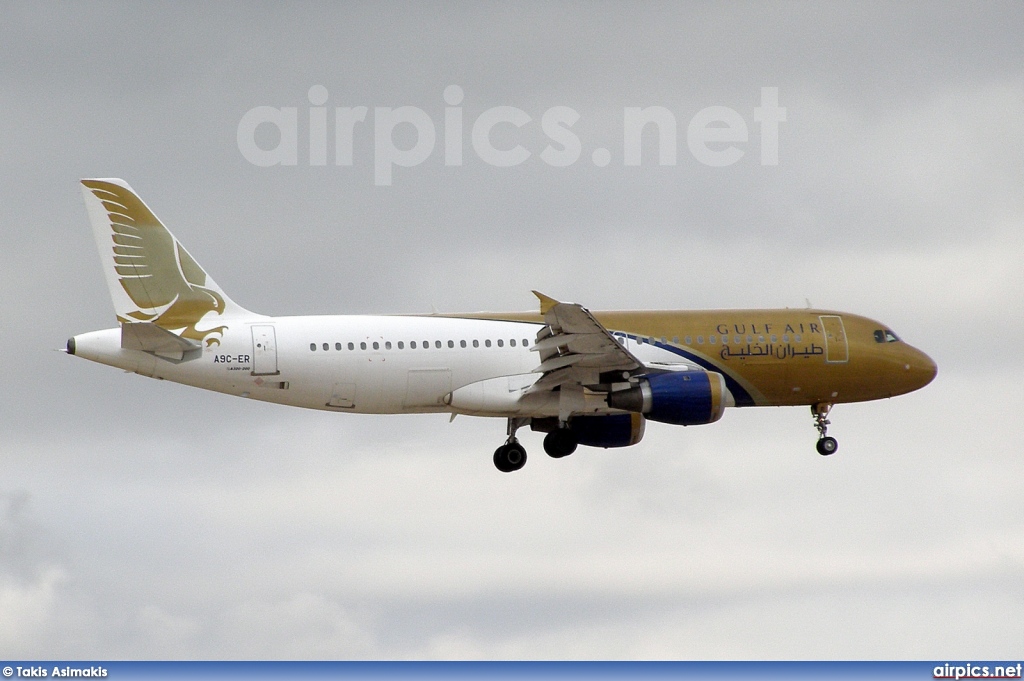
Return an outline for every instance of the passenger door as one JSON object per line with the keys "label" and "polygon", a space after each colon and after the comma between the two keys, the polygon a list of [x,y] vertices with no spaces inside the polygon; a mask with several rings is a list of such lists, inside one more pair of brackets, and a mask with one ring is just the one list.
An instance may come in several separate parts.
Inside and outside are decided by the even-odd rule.
{"label": "passenger door", "polygon": [[837,315],[819,315],[825,338],[825,363],[844,363],[848,361],[848,345],[842,318]]}

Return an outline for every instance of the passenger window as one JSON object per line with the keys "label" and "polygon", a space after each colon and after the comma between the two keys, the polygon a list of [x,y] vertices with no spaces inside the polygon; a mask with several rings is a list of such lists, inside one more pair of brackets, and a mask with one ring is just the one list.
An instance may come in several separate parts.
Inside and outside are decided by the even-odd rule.
{"label": "passenger window", "polygon": [[362,350],[366,350],[367,348],[367,346],[365,342],[361,342],[360,345],[360,349]]}
{"label": "passenger window", "polygon": [[709,343],[712,344],[716,344],[717,340],[716,336],[712,335],[710,336],[709,337]]}
{"label": "passenger window", "polygon": [[677,336],[673,336],[672,339],[672,343],[675,344],[679,344],[679,337]]}
{"label": "passenger window", "polygon": [[404,349],[404,342],[400,341],[397,344],[398,349],[400,350]]}
{"label": "passenger window", "polygon": [[485,339],[485,347],[491,347],[491,342],[488,338],[486,341]]}
{"label": "passenger window", "polygon": [[770,342],[772,343],[776,343],[778,342],[778,338],[777,335],[772,335],[770,338]]}
{"label": "passenger window", "polygon": [[794,336],[794,341],[797,342],[801,342],[802,338],[800,334],[798,334]]}
{"label": "passenger window", "polygon": [[372,346],[374,350],[379,350],[379,343],[377,342],[373,342]]}
{"label": "passenger window", "polygon": [[316,345],[315,343],[311,343],[310,346],[310,350],[312,351],[316,351]]}
{"label": "passenger window", "polygon": [[353,349],[354,351],[354,343],[350,342],[347,344],[348,350],[352,351]]}
{"label": "passenger window", "polygon": [[392,349],[392,345],[390,341],[386,341],[388,342],[385,342],[385,348],[386,350],[390,350]]}
{"label": "passenger window", "polygon": [[510,342],[510,346],[512,347],[516,347],[517,341],[516,343],[516,339],[511,339]]}
{"label": "passenger window", "polygon": [[685,344],[688,345],[692,345],[692,336],[686,336],[685,339]]}
{"label": "passenger window", "polygon": [[465,348],[467,347],[467,343],[465,340],[461,340],[460,342],[460,346],[461,348]]}
{"label": "passenger window", "polygon": [[475,339],[472,342],[472,344],[474,348],[478,348],[479,346],[479,341]]}
{"label": "passenger window", "polygon": [[704,343],[704,339],[703,336],[698,336],[697,339],[697,343],[701,345]]}
{"label": "passenger window", "polygon": [[417,344],[416,341],[411,341],[410,343],[410,347],[411,349],[415,349],[417,348]]}
{"label": "passenger window", "polygon": [[782,337],[782,341],[786,343],[790,342],[789,341],[789,337],[788,334],[784,334]]}
{"label": "passenger window", "polygon": [[498,339],[497,341],[497,345],[498,347],[502,347],[504,346],[504,342],[503,339]]}
{"label": "passenger window", "polygon": [[338,343],[335,343],[335,348],[338,352],[339,351],[342,349],[342,345],[340,342],[336,342]]}
{"label": "passenger window", "polygon": [[437,340],[435,342],[435,348],[439,349],[443,346],[442,345],[441,341]]}
{"label": "passenger window", "polygon": [[447,344],[449,348],[454,348],[454,341],[450,340],[448,340]]}
{"label": "passenger window", "polygon": [[527,339],[522,339],[522,346],[524,347],[528,347],[529,343]]}

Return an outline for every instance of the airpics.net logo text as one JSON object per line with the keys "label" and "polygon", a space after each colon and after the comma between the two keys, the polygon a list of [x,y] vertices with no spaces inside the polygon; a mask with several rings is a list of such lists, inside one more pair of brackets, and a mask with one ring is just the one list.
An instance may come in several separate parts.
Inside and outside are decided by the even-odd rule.
{"label": "airpics.net logo text", "polygon": [[[244,159],[259,167],[298,166],[300,157],[300,121],[308,134],[308,155],[303,160],[310,166],[327,166],[332,152],[334,166],[355,166],[356,140],[371,134],[375,186],[392,186],[395,167],[414,168],[429,159],[438,145],[439,127],[426,111],[416,106],[374,107],[371,114],[368,106],[337,106],[329,118],[327,88],[314,84],[308,91],[308,117],[297,107],[256,106],[245,113],[237,125],[237,145]],[[583,117],[569,106],[554,106],[541,113],[539,124],[548,144],[538,152],[527,149],[521,141],[508,142],[509,132],[526,131],[539,122],[523,109],[505,105],[488,108],[471,121],[465,120],[463,88],[451,84],[442,92],[445,105],[441,133],[445,166],[464,166],[464,143],[468,126],[470,147],[480,161],[494,167],[512,167],[525,163],[535,156],[551,167],[569,167],[579,162],[584,152],[584,144],[573,128]],[[695,161],[714,168],[735,165],[746,153],[751,128],[744,116],[728,106],[708,106],[695,113],[685,125],[685,145]],[[624,166],[641,166],[644,136],[656,138],[658,165],[677,166],[679,125],[675,114],[665,106],[623,107],[622,120],[621,161]],[[759,127],[760,165],[779,165],[779,125],[786,121],[786,108],[780,107],[778,87],[761,87],[760,103],[752,109],[752,122]],[[596,167],[606,167],[613,161],[613,152],[604,146],[592,149],[590,159]],[[504,142],[496,145],[492,133],[498,129]],[[263,141],[274,140],[273,146],[257,143],[262,130]],[[412,144],[396,144],[396,130],[404,141]],[[333,119],[333,135],[329,135],[329,119]]]}

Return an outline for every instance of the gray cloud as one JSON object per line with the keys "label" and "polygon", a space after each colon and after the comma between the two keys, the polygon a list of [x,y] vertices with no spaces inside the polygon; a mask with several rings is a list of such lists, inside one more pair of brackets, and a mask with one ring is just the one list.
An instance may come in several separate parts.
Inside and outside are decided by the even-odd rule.
{"label": "gray cloud", "polygon": [[[1023,557],[1020,358],[1024,200],[1021,5],[1009,3],[870,5],[465,5],[8,4],[0,31],[0,349],[6,385],[0,397],[0,649],[21,657],[276,658],[758,658],[1004,658],[1020,648]],[[530,464],[516,476],[497,476],[489,460],[505,429],[499,421],[421,417],[345,417],[256,404],[124,374],[55,353],[69,335],[114,324],[76,181],[88,175],[126,178],[237,302],[270,315],[532,309],[531,287],[599,309],[819,306],[879,317],[939,361],[940,377],[924,391],[892,401],[837,407],[832,428],[844,449],[828,461],[813,454],[811,420],[803,409],[734,410],[712,427],[682,429],[653,425],[640,447],[549,460],[529,433]],[[252,106],[305,107],[313,84],[329,89],[328,106],[419,106],[441,127],[446,85],[461,85],[467,122],[494,105],[519,106],[535,119],[517,138],[534,156],[514,169],[488,167],[467,149],[464,167],[444,167],[441,143],[423,165],[396,169],[393,187],[374,187],[371,127],[356,139],[354,167],[310,167],[302,150],[296,167],[256,168],[236,148],[236,126]],[[683,132],[692,115],[712,104],[734,108],[751,126],[743,159],[726,169],[703,166],[688,153]],[[641,168],[622,166],[622,108],[661,105],[675,113],[681,131],[678,164],[661,168],[649,137]],[[536,121],[558,104],[578,110],[582,157],[570,168],[550,168],[536,157],[548,142]],[[777,167],[760,166],[753,108],[770,85],[787,109]],[[597,146],[612,152],[606,169],[589,162]]]}

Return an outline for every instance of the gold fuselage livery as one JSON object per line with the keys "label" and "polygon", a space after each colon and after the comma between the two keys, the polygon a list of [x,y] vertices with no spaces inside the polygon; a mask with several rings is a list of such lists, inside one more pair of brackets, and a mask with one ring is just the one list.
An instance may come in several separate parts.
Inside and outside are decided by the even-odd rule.
{"label": "gold fuselage livery", "polygon": [[819,437],[817,451],[827,455],[836,451],[837,442],[827,435],[828,415],[834,404],[886,398],[917,390],[933,380],[937,366],[928,356],[899,339],[886,325],[854,314],[812,309],[595,312],[539,294],[540,312],[425,315],[266,317],[234,304],[122,179],[82,180],[83,193],[120,327],[75,336],[68,341],[67,353],[141,374],[243,397],[314,409],[366,413],[445,413],[507,418],[507,439],[493,454],[494,465],[504,473],[523,467],[527,456],[515,433],[523,425],[545,433],[544,450],[555,459],[571,454],[578,446],[621,447],[641,441],[647,419],[678,425],[701,425],[719,420],[728,406],[810,406]]}

